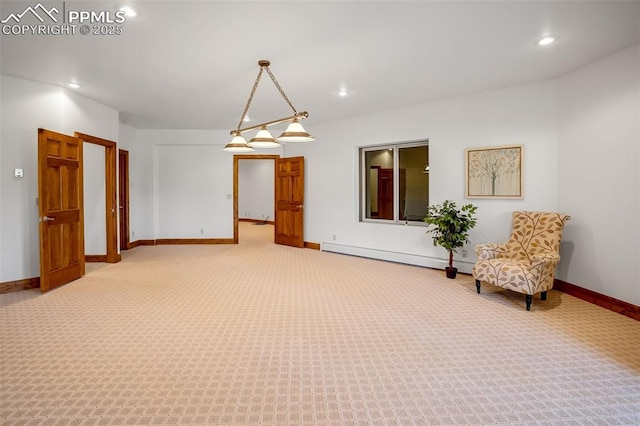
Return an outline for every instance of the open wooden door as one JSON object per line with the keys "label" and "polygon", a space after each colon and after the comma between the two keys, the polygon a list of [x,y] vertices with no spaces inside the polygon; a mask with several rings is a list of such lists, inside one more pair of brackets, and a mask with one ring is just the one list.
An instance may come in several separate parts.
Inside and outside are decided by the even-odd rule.
{"label": "open wooden door", "polygon": [[292,157],[290,158],[280,158],[276,159],[275,216],[275,243],[285,245],[296,247],[304,247],[303,230],[304,186],[304,157]]}
{"label": "open wooden door", "polygon": [[84,246],[83,189],[83,174],[82,167],[83,143],[81,139],[42,129],[38,129],[38,179],[40,238],[40,285],[42,293],[81,277],[85,272]]}

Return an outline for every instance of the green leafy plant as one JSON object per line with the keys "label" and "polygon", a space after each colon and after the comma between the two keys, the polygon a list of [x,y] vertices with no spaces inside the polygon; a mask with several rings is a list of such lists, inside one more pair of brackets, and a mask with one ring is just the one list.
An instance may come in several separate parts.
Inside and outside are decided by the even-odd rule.
{"label": "green leafy plant", "polygon": [[468,237],[468,233],[476,224],[477,220],[474,216],[478,208],[472,204],[467,204],[458,209],[454,201],[446,200],[441,204],[428,206],[427,214],[423,221],[431,227],[426,232],[433,234],[433,245],[445,248],[449,253],[449,269],[453,269],[453,255],[456,250],[469,242]]}

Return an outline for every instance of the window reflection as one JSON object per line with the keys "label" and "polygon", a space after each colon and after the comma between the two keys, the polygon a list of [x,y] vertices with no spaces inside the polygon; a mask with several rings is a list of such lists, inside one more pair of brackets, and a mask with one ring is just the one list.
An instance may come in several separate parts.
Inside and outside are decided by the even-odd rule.
{"label": "window reflection", "polygon": [[364,157],[362,174],[363,188],[363,218],[368,219],[407,221],[416,221],[421,222],[427,211],[429,196],[429,175],[426,168],[428,164],[428,144],[411,144],[410,146],[398,145],[381,148],[362,148],[361,153]]}
{"label": "window reflection", "polygon": [[399,190],[400,198],[399,202],[400,216],[400,220],[415,221],[421,221],[426,215],[429,202],[429,173],[425,173],[425,165],[428,165],[428,146],[414,146],[416,147],[399,148],[399,161],[400,175]]}
{"label": "window reflection", "polygon": [[366,218],[384,219],[393,220],[394,216],[394,184],[393,175],[394,153],[394,149],[384,149],[380,150],[367,151],[365,154],[365,168],[368,172],[367,199],[368,204]]}

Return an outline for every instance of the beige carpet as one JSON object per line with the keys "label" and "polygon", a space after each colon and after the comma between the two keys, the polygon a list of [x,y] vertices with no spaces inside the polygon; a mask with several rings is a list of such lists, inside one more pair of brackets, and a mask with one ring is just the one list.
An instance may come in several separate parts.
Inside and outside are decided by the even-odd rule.
{"label": "beige carpet", "polygon": [[640,424],[640,323],[553,290],[545,303],[535,298],[530,312],[525,311],[523,296],[485,286],[479,296],[469,275],[448,281],[440,271],[271,244],[273,227],[241,223],[240,245],[139,247],[127,253],[122,262],[96,270],[75,282],[43,295],[34,290],[0,295],[0,424],[122,425],[167,424],[343,425],[554,424]]}

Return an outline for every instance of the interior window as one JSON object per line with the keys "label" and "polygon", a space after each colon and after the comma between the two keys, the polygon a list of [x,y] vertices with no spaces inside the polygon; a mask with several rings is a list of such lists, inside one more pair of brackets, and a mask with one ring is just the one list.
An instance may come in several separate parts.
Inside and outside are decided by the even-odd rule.
{"label": "interior window", "polygon": [[361,220],[368,221],[389,221],[401,223],[416,222],[422,223],[429,204],[429,172],[428,141],[417,143],[398,144],[373,147],[360,148],[361,170]]}

